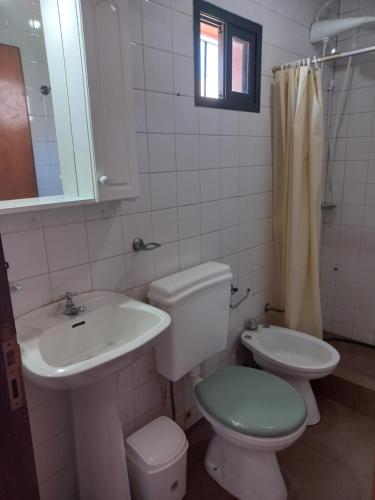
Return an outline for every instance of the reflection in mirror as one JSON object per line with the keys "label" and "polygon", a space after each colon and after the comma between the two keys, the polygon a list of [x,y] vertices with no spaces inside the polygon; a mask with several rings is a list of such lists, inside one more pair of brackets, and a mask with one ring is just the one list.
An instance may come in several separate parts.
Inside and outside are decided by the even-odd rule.
{"label": "reflection in mirror", "polygon": [[13,0],[7,2],[0,0],[0,180],[0,200],[7,200],[59,195],[63,194],[57,146],[55,126],[50,84],[40,8],[39,3],[33,0]]}
{"label": "reflection in mirror", "polygon": [[221,98],[223,91],[222,71],[223,61],[223,39],[224,26],[222,22],[202,13],[200,21],[200,51],[201,97]]}
{"label": "reflection in mirror", "polygon": [[249,59],[250,45],[248,41],[243,40],[238,37],[232,37],[232,92],[238,92],[244,94],[249,94]]}

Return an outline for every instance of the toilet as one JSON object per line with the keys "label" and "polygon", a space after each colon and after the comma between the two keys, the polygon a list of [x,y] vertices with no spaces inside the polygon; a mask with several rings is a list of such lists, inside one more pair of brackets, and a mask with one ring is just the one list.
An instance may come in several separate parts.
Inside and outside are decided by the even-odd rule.
{"label": "toilet", "polygon": [[297,331],[277,326],[265,324],[260,326],[254,331],[245,330],[241,336],[242,344],[252,352],[257,365],[265,370],[286,380],[298,390],[305,400],[308,412],[307,425],[316,425],[320,420],[320,415],[315,396],[311,387],[310,380],[322,378],[330,374],[336,367],[340,360],[340,355],[330,344],[313,336]]}
{"label": "toilet", "polygon": [[208,447],[204,466],[213,479],[234,496],[242,500],[287,500],[287,490],[276,457],[275,453],[293,444],[305,430],[307,414],[306,406],[298,391],[282,379],[260,370],[230,365],[219,369],[202,379],[198,365],[226,348],[227,342],[229,318],[230,285],[233,278],[229,266],[214,262],[209,262],[160,279],[150,284],[148,295],[150,303],[167,311],[172,319],[170,327],[160,336],[155,348],[156,366],[158,372],[171,381],[176,381],[188,374],[195,389],[197,405],[202,414],[211,425],[215,433]]}

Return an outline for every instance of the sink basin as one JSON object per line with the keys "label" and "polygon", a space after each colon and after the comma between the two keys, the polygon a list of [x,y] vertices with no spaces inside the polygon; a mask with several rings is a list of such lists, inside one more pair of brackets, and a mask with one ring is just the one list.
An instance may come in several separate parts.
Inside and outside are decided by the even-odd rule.
{"label": "sink basin", "polygon": [[101,291],[82,294],[74,297],[75,304],[86,306],[86,312],[71,316],[63,315],[64,301],[45,306],[23,316],[16,321],[17,335],[21,349],[23,366],[27,376],[39,385],[54,389],[69,389],[89,384],[123,368],[130,363],[140,354],[139,350],[147,346],[164,330],[169,326],[170,318],[166,312],[118,293]]}
{"label": "sink basin", "polygon": [[76,306],[85,306],[86,310],[74,316],[63,315],[64,301],[48,305],[23,316],[16,321],[17,336],[21,349],[22,362],[25,374],[37,384],[52,389],[70,389],[72,398],[75,444],[81,500],[131,500],[123,433],[117,402],[117,391],[119,372],[137,357],[143,349],[150,348],[159,334],[169,326],[171,319],[166,312],[115,292],[100,291],[77,295],[74,299]]}

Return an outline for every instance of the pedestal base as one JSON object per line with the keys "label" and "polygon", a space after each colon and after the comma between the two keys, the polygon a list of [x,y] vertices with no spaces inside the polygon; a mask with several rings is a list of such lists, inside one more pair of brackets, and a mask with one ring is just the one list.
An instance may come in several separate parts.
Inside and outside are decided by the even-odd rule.
{"label": "pedestal base", "polygon": [[235,446],[230,442],[224,439],[220,435],[215,434],[209,445],[205,459],[205,466],[207,471],[210,475],[217,483],[236,497],[242,500],[287,500],[287,490],[274,452],[266,451],[252,450],[247,447]]}
{"label": "pedestal base", "polygon": [[303,398],[305,402],[307,409],[308,414],[307,421],[307,426],[316,425],[320,420],[320,413],[317,404],[316,399],[311,386],[310,382],[307,380],[285,379],[297,389]]}
{"label": "pedestal base", "polygon": [[116,385],[117,375],[114,374],[94,384],[73,390],[72,394],[75,444],[78,468],[80,500],[131,500],[124,441],[122,428],[118,412],[116,397]]}

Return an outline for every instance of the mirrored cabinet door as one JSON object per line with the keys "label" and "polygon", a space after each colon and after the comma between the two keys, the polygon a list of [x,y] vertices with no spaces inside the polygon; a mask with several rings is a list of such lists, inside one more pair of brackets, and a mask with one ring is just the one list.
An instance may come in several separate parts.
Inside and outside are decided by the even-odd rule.
{"label": "mirrored cabinet door", "polygon": [[134,125],[131,72],[128,33],[128,0],[120,0],[116,3],[105,0],[35,0],[13,0],[0,3],[0,213],[55,206],[64,203],[87,203],[104,200],[132,198],[138,196],[136,145]]}

